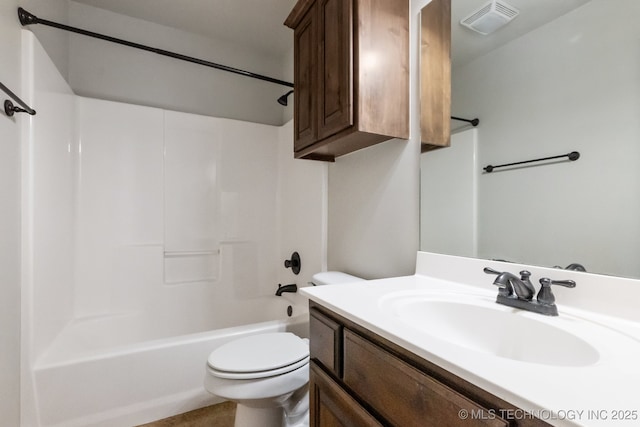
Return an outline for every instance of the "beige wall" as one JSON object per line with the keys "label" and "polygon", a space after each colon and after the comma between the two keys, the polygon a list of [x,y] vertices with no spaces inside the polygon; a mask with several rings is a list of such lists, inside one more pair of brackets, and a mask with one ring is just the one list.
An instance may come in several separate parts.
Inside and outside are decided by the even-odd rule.
{"label": "beige wall", "polygon": [[[19,399],[20,345],[20,134],[20,122],[26,119],[21,115],[8,118],[2,110],[0,114],[0,188],[0,263],[0,426],[19,426],[20,403]],[[19,96],[21,92],[20,63],[20,29],[16,16],[17,0],[1,0],[0,8],[0,81]],[[0,102],[8,98],[0,92]]]}
{"label": "beige wall", "polygon": [[342,157],[329,167],[328,236],[328,266],[330,270],[340,270],[366,278],[377,278],[413,274],[419,239],[419,167],[420,142],[418,96],[419,12],[431,0],[412,0],[410,7],[410,69],[411,75],[410,98],[410,110],[411,136],[408,141],[392,140]]}
{"label": "beige wall", "polygon": [[418,148],[415,141],[393,140],[337,159],[336,163],[329,166],[328,217],[328,268],[345,272],[368,279],[413,274],[415,266],[415,259],[418,243]]}

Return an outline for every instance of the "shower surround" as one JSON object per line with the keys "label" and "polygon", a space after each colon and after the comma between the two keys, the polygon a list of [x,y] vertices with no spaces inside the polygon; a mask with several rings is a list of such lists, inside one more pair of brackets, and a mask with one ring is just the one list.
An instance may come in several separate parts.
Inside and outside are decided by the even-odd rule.
{"label": "shower surround", "polygon": [[[291,124],[277,127],[75,96],[31,33],[23,30],[24,93],[39,114],[25,121],[23,144],[23,177],[22,414],[24,426],[127,426],[183,412],[215,402],[201,387],[207,355],[217,346],[239,335],[289,329],[305,335],[306,303],[296,295],[274,296],[278,282],[305,285],[311,274],[324,268],[326,224],[326,164],[291,159]],[[305,268],[300,276],[294,276],[281,264],[293,250],[301,251]],[[294,317],[287,318],[286,306],[294,305]]]}

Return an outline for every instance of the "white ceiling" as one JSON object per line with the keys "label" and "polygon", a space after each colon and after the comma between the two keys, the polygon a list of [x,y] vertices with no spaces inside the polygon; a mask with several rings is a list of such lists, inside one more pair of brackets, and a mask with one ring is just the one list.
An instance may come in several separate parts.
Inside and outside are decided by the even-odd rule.
{"label": "white ceiling", "polygon": [[[269,54],[280,56],[292,50],[293,32],[282,24],[297,0],[74,0],[74,1],[108,10],[117,13],[195,33],[212,38],[228,40],[244,46],[249,46]],[[503,0],[520,10],[520,15],[507,26],[488,36],[482,36],[458,24],[460,20],[488,2],[488,0],[452,0],[452,59],[454,66],[463,64],[488,52],[586,3],[591,0]]]}
{"label": "white ceiling", "polygon": [[458,24],[461,20],[489,2],[488,0],[452,0],[452,60],[453,66],[462,65],[491,51],[553,20],[590,1],[591,0],[501,0],[519,10],[520,14],[506,26],[489,35],[484,36]]}

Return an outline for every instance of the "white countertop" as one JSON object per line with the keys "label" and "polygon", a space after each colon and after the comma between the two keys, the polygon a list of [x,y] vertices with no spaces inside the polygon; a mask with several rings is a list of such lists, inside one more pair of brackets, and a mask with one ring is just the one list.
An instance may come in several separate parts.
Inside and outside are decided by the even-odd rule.
{"label": "white countertop", "polygon": [[550,317],[505,307],[505,310],[517,311],[517,316],[533,316],[536,321],[551,323],[556,326],[571,328],[599,351],[599,358],[595,363],[584,366],[560,366],[524,362],[468,349],[431,335],[399,319],[385,307],[384,301],[390,295],[435,292],[453,295],[470,295],[486,301],[494,300],[498,290],[462,284],[420,274],[410,276],[328,286],[303,288],[301,292],[312,300],[365,327],[375,333],[528,412],[510,415],[515,418],[533,415],[555,426],[635,426],[640,424],[640,323],[558,304],[560,316]]}

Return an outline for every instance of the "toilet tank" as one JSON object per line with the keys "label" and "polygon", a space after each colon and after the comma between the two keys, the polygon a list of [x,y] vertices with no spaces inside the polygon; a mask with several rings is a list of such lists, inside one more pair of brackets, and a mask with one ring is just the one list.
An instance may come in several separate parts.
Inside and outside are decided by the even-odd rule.
{"label": "toilet tank", "polygon": [[366,280],[361,278],[345,273],[337,271],[328,271],[326,272],[320,272],[313,275],[311,281],[312,285],[317,286],[338,284],[345,283],[351,283]]}

